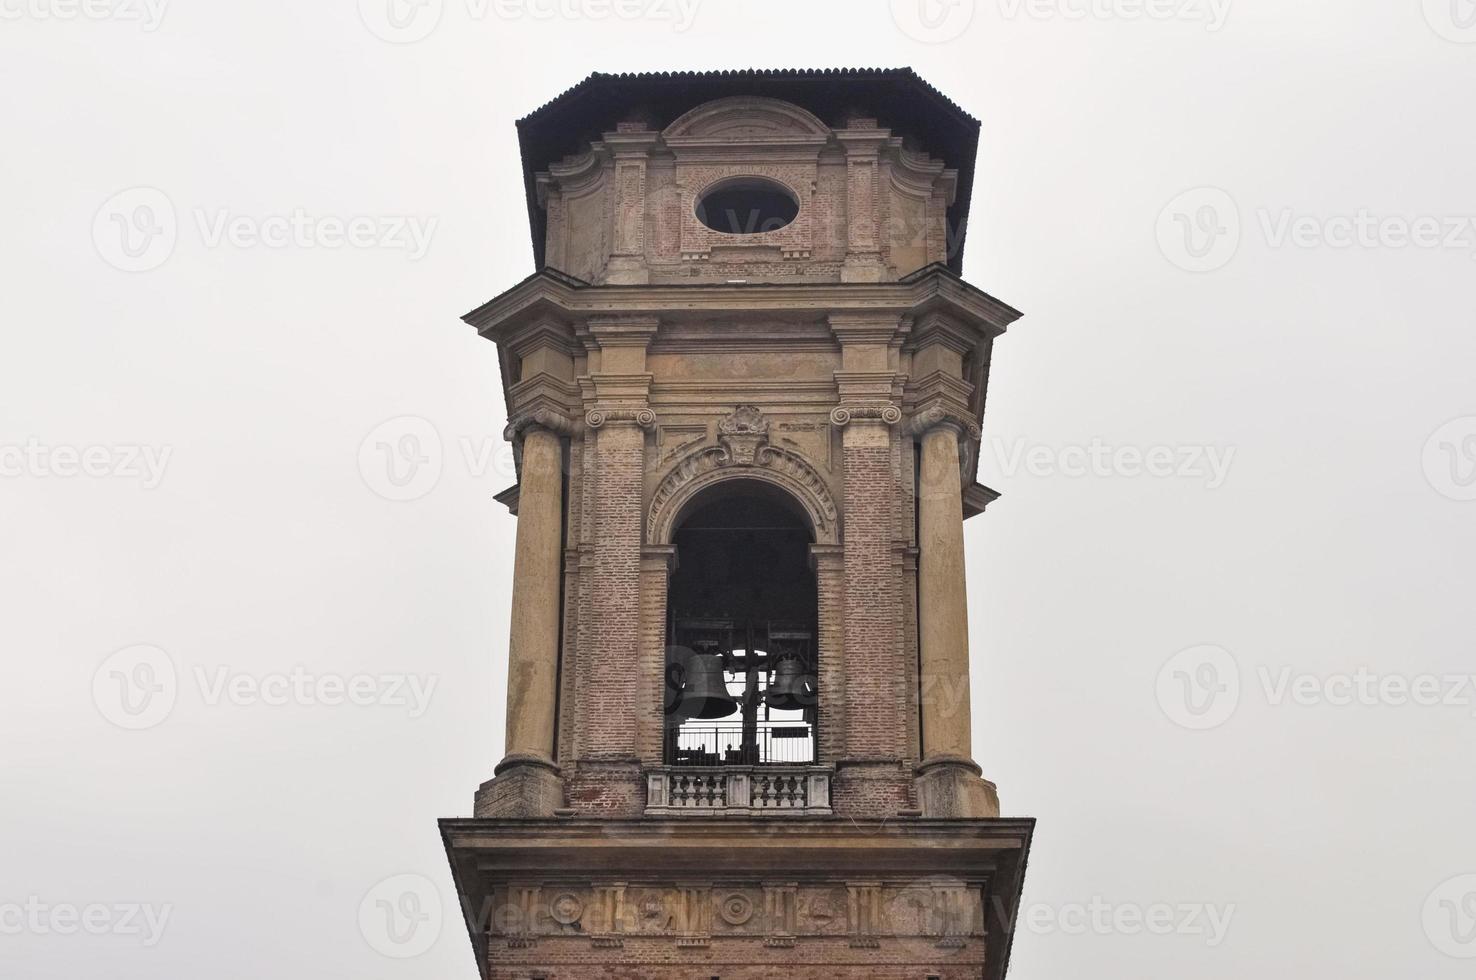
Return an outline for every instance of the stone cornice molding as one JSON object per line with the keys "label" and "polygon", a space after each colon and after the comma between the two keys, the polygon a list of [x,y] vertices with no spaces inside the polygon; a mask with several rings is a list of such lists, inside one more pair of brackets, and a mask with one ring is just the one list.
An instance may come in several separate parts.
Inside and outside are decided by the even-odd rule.
{"label": "stone cornice molding", "polygon": [[807,283],[590,285],[552,270],[536,273],[464,316],[463,320],[496,341],[530,318],[554,314],[572,319],[603,317],[615,305],[632,316],[693,318],[730,316],[735,309],[813,322],[830,318],[920,315],[936,310],[947,310],[983,335],[999,334],[1022,314],[935,263],[893,283]]}
{"label": "stone cornice molding", "polygon": [[596,345],[601,348],[628,346],[646,347],[659,328],[661,318],[649,315],[591,315],[585,321],[584,327]]}
{"label": "stone cornice molding", "polygon": [[833,313],[826,319],[838,342],[843,345],[858,344],[890,344],[900,343],[901,336],[905,334],[908,326],[903,316],[895,314],[843,313]]}

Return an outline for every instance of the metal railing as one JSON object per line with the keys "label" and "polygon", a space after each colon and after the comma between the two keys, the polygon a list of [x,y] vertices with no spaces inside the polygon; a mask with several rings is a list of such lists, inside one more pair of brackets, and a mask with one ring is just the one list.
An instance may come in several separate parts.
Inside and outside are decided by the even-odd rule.
{"label": "metal railing", "polygon": [[680,767],[707,767],[767,765],[807,765],[815,762],[815,727],[803,722],[759,722],[756,726],[753,743],[745,746],[743,726],[740,721],[711,723],[687,722],[668,734],[667,764]]}

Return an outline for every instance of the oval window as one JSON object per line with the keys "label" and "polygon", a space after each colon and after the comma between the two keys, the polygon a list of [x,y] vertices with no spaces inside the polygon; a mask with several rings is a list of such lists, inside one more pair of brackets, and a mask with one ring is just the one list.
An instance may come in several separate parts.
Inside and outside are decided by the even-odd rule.
{"label": "oval window", "polygon": [[748,235],[775,231],[790,224],[798,214],[799,202],[785,186],[775,181],[759,178],[738,178],[717,184],[707,190],[697,201],[695,210],[697,219],[709,229],[725,234]]}

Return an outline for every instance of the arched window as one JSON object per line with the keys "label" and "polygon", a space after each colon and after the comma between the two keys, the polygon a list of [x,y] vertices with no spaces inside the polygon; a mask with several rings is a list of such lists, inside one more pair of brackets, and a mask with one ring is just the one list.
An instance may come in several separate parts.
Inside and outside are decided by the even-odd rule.
{"label": "arched window", "polygon": [[678,562],[670,581],[666,697],[666,763],[679,766],[798,765],[815,763],[818,706],[816,629],[817,611],[816,579],[809,563],[810,529],[797,502],[769,484],[732,479],[706,489],[693,500],[678,523],[674,539]]}

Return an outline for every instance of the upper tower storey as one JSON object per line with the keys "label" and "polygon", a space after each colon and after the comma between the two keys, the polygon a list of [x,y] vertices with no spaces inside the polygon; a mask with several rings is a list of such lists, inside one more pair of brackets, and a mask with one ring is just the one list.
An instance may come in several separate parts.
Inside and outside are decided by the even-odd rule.
{"label": "upper tower storey", "polygon": [[726,282],[891,282],[934,263],[960,269],[979,123],[906,69],[594,75],[518,123],[536,263],[596,285]]}

